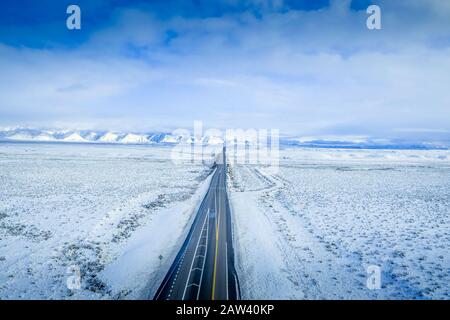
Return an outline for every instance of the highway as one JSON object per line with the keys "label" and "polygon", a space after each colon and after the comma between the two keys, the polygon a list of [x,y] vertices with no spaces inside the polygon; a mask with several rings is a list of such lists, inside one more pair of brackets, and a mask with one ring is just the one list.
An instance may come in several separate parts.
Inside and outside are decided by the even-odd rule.
{"label": "highway", "polygon": [[217,158],[214,171],[209,188],[200,205],[188,234],[182,246],[155,295],[154,300],[239,300],[239,284],[234,265],[234,257],[232,241],[231,214],[226,186],[226,157],[224,148],[222,153]]}

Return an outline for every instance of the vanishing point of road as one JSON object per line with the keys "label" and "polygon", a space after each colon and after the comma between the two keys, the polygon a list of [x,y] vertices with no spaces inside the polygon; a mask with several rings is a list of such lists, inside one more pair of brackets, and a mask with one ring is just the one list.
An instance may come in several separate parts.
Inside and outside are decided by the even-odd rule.
{"label": "vanishing point of road", "polygon": [[187,236],[180,250],[154,297],[155,300],[235,300],[239,299],[239,287],[238,280],[234,266],[234,256],[232,242],[231,214],[226,186],[226,164],[225,147],[215,164],[215,170],[211,179],[209,188],[200,206]]}

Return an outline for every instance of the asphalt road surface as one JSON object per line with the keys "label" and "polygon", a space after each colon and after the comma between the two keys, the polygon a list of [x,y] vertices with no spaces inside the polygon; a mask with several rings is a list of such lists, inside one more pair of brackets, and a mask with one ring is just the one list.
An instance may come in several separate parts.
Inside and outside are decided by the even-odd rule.
{"label": "asphalt road surface", "polygon": [[232,242],[231,215],[226,187],[226,161],[225,148],[217,160],[209,188],[201,204],[188,234],[178,254],[155,295],[154,300],[239,300],[239,285],[234,266],[234,256]]}

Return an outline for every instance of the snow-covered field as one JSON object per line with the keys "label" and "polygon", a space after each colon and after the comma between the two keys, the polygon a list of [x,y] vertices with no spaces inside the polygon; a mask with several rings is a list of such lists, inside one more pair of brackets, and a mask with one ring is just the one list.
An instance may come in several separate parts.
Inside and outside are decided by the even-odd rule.
{"label": "snow-covered field", "polygon": [[[229,190],[233,212],[236,260],[243,298],[280,299],[424,298],[445,299],[450,298],[450,151],[409,151],[302,149],[285,149],[280,152],[280,165],[278,169],[257,165],[232,165],[230,169]],[[171,149],[167,147],[41,143],[0,143],[0,299],[86,299],[131,299],[152,297],[178,251],[194,212],[208,185],[209,164],[173,163],[170,158]],[[371,290],[366,286],[368,266],[379,266],[381,271],[381,289]],[[81,288],[69,290],[67,286],[78,267],[81,273]]]}
{"label": "snow-covered field", "polygon": [[[260,165],[233,165],[230,169],[229,185],[234,221],[236,260],[243,298],[254,299],[450,299],[450,151],[394,151],[372,150],[287,149],[280,152],[281,161],[278,171]],[[373,268],[381,270],[381,289],[369,289],[366,282],[373,279]]]}
{"label": "snow-covered field", "polygon": [[[0,143],[0,299],[99,298],[147,298],[155,291],[177,252],[187,226],[208,184],[209,166],[186,163],[174,164],[170,159],[170,148],[145,146],[88,145],[84,144]],[[67,280],[72,281],[78,267],[81,273],[81,288],[72,290],[67,289]]]}

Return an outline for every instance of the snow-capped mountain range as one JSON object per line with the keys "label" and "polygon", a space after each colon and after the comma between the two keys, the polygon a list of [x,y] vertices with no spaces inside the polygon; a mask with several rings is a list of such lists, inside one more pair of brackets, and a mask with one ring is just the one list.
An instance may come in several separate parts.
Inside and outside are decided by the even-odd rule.
{"label": "snow-capped mountain range", "polygon": [[[199,143],[203,145],[220,145],[224,144],[224,137],[216,135],[205,135],[200,138],[196,138],[191,135],[182,135],[165,132],[142,133],[132,132],[120,132],[88,130],[62,130],[40,129],[18,128],[0,128],[0,141],[44,142],[88,143],[123,144],[186,144]],[[356,148],[399,149],[449,149],[450,145],[448,142],[422,142],[402,140],[377,139],[360,136],[348,136],[298,137],[293,136],[289,137],[280,137],[279,146],[324,148]],[[244,141],[246,145],[255,144],[255,142],[244,137]]]}
{"label": "snow-capped mountain range", "polygon": [[16,128],[11,129],[8,128],[4,129],[0,129],[0,140],[5,141],[40,142],[58,142],[81,143],[97,143],[120,144],[177,144],[181,143],[190,144],[197,142],[206,145],[220,145],[224,143],[223,137],[207,135],[197,139],[192,136],[175,134],[165,132],[147,133],[123,132],[102,131],[88,130],[50,130],[38,129]]}
{"label": "snow-capped mountain range", "polygon": [[[85,130],[49,130],[31,129],[15,128],[13,129],[6,129],[0,130],[0,139],[4,141],[44,142],[99,143],[137,144],[144,144],[165,143],[169,144],[186,143],[190,143],[189,138],[181,135],[174,135],[170,133],[142,133],[120,132]],[[208,142],[208,137],[203,137],[204,142]],[[217,143],[223,143],[223,140],[216,140]]]}

